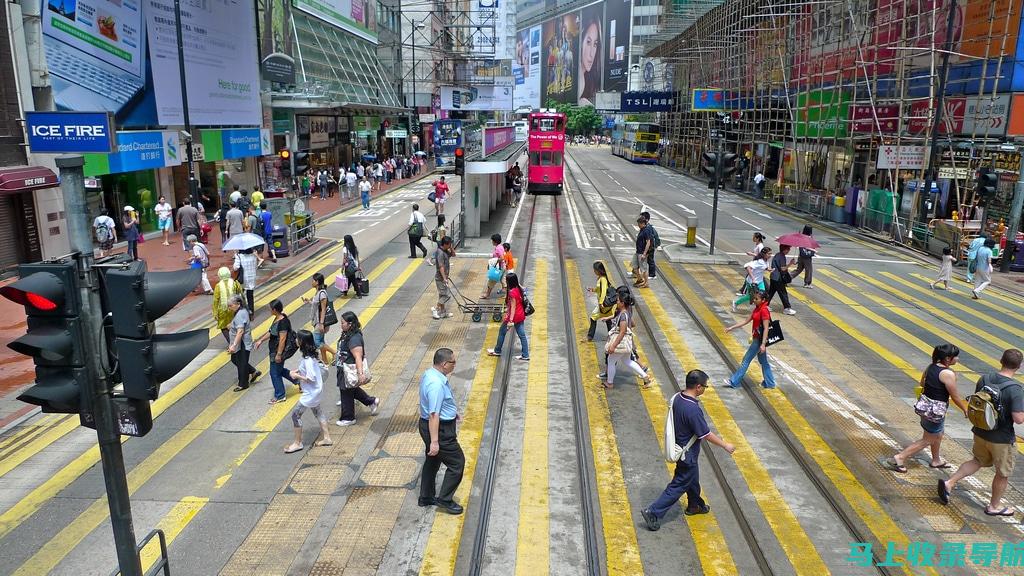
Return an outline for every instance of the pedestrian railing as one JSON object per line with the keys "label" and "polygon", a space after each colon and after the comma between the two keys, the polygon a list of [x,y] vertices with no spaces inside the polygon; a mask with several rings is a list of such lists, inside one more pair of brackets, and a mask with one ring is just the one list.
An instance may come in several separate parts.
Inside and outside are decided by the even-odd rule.
{"label": "pedestrian railing", "polygon": [[[162,572],[164,576],[170,576],[169,562],[166,538],[164,532],[159,529],[155,529],[148,534],[136,547],[136,553],[140,555],[150,541],[155,537],[159,538],[160,555],[154,565],[145,572],[145,576],[154,576]],[[111,572],[111,576],[120,576],[121,572],[119,568]]]}

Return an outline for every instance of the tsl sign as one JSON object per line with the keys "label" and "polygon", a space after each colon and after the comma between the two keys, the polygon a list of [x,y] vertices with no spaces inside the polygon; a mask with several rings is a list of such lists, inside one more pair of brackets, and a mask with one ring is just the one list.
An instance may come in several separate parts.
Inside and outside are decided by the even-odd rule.
{"label": "tsl sign", "polygon": [[30,150],[35,153],[110,153],[116,150],[116,140],[112,114],[105,112],[26,112],[26,128]]}

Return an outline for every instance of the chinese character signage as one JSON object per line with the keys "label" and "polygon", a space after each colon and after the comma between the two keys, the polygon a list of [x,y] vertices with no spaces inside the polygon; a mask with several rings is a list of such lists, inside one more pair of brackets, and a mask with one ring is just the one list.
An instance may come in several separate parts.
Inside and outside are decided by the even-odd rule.
{"label": "chinese character signage", "polygon": [[620,100],[620,106],[619,110],[622,112],[666,112],[671,111],[675,105],[677,95],[673,92],[659,91],[661,92],[622,92]]}
{"label": "chinese character signage", "polygon": [[181,165],[183,152],[180,146],[178,133],[174,131],[124,131],[117,133],[117,152],[109,154],[86,154],[84,170],[86,176],[94,176]]}
{"label": "chinese character signage", "polygon": [[725,111],[724,91],[719,89],[695,89],[692,91],[691,104],[691,111]]}

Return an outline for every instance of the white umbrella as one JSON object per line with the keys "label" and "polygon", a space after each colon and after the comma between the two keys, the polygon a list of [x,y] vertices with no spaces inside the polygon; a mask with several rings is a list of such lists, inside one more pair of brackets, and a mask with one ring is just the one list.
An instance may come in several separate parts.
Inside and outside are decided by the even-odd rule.
{"label": "white umbrella", "polygon": [[416,150],[415,155],[420,156],[426,156],[427,154],[426,152],[422,151],[417,151]]}
{"label": "white umbrella", "polygon": [[245,250],[266,244],[264,238],[258,235],[251,233],[242,233],[237,235],[234,235],[223,245],[222,250],[226,251],[231,250]]}

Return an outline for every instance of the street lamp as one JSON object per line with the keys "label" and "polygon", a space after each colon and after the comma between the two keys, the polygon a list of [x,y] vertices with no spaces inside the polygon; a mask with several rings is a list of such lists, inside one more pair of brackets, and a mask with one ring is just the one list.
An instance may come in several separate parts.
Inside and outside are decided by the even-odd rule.
{"label": "street lamp", "polygon": [[[417,64],[415,51],[416,49],[416,31],[426,29],[426,24],[422,21],[418,21],[414,23],[414,28],[411,35],[411,56],[412,64],[411,68],[412,78],[412,115],[417,115],[415,119],[418,120],[417,91],[417,73],[416,66]],[[414,118],[410,115],[409,125],[410,151],[410,155],[415,152],[413,127],[414,123]]]}

